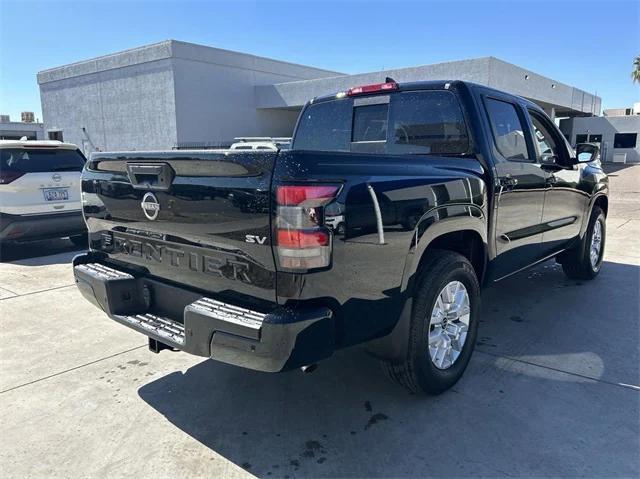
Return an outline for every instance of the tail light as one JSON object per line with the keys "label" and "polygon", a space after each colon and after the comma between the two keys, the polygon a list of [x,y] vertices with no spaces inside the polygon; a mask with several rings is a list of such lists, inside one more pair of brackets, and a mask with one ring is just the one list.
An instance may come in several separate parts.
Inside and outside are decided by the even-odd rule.
{"label": "tail light", "polygon": [[24,172],[8,170],[0,170],[0,184],[8,184],[19,178],[25,174]]}
{"label": "tail light", "polygon": [[298,185],[292,186],[286,185],[277,187],[276,194],[277,206],[276,229],[276,253],[279,265],[283,268],[295,270],[305,270],[325,267],[330,265],[332,244],[332,238],[330,230],[324,226],[324,206],[331,202],[337,195],[339,191],[339,186],[333,185]]}
{"label": "tail light", "polygon": [[383,83],[359,86],[350,88],[347,93],[348,96],[354,96],[372,93],[375,93],[387,91],[394,91],[399,89],[399,85],[394,81],[388,81]]}

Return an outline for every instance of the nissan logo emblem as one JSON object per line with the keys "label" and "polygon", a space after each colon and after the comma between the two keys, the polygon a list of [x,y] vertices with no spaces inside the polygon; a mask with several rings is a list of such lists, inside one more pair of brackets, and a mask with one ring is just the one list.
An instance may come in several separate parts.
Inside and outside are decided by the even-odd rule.
{"label": "nissan logo emblem", "polygon": [[60,182],[62,178],[60,174],[58,173],[54,173],[52,176],[52,180],[56,182]]}
{"label": "nissan logo emblem", "polygon": [[142,209],[145,216],[150,220],[155,220],[158,216],[160,209],[160,205],[155,195],[151,192],[147,192],[143,197],[141,204]]}

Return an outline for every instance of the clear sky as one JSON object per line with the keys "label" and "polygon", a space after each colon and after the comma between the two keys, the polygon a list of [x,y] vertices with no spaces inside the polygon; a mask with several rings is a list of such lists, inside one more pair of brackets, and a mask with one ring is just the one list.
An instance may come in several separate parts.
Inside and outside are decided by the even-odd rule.
{"label": "clear sky", "polygon": [[640,0],[596,1],[581,0],[485,2],[480,1],[418,2],[352,0],[347,2],[281,1],[190,2],[186,1],[58,1],[0,0],[0,113],[7,113],[17,120],[21,111],[34,111],[42,119],[36,73],[41,70],[168,39],[187,41],[349,73],[354,73],[487,56],[493,56],[601,96],[605,107],[625,107],[640,99],[640,86],[632,84],[630,76],[634,56],[640,54]]}

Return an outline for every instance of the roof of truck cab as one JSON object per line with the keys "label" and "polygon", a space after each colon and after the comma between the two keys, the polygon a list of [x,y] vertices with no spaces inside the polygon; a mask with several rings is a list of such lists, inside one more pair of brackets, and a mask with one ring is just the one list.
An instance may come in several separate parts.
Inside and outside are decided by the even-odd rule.
{"label": "roof of truck cab", "polygon": [[[506,95],[513,98],[522,103],[540,110],[540,107],[531,101],[519,96],[476,83],[462,80],[430,80],[426,81],[404,82],[397,82],[399,90],[374,92],[370,94],[358,95],[356,97],[372,96],[393,93],[393,91],[435,90],[444,90],[450,88],[450,86],[458,86],[463,85],[472,90],[479,89],[489,92],[494,92],[501,95]],[[319,96],[313,99],[311,103],[321,102],[326,101],[344,98],[353,98],[346,96],[338,96],[347,93],[343,91],[331,94]],[[361,85],[353,85],[356,87]]]}
{"label": "roof of truck cab", "polygon": [[[398,91],[408,90],[429,89],[444,89],[446,84],[454,83],[454,81],[444,80],[436,80],[434,81],[404,82],[404,83],[397,82],[399,89]],[[310,102],[313,103],[343,98],[350,98],[347,96],[338,96],[346,93],[346,91],[342,91],[316,97]],[[368,94],[358,95],[358,97],[363,96],[372,96],[391,93],[391,91],[381,91]],[[362,86],[360,85],[353,85],[353,87]],[[456,81],[456,83],[461,83],[463,82]]]}

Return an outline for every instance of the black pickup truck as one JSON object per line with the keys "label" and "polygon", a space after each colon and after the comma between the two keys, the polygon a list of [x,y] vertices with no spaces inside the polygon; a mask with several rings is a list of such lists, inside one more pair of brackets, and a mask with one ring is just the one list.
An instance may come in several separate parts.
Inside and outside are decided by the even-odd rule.
{"label": "black pickup truck", "polygon": [[73,259],[76,282],[82,294],[114,320],[147,335],[152,351],[170,348],[261,371],[275,372],[313,365],[340,348],[367,342],[369,351],[382,360],[390,377],[414,392],[440,393],[453,385],[463,374],[475,345],[479,321],[481,288],[554,256],[570,278],[594,279],[602,265],[608,204],[608,181],[600,166],[597,147],[589,144],[578,145],[576,153],[540,107],[522,98],[474,84],[457,81],[397,83],[389,79],[385,83],[363,86],[311,100],[301,112],[290,151],[179,151],[94,153],[82,174],[83,210],[89,232],[90,251]]}

